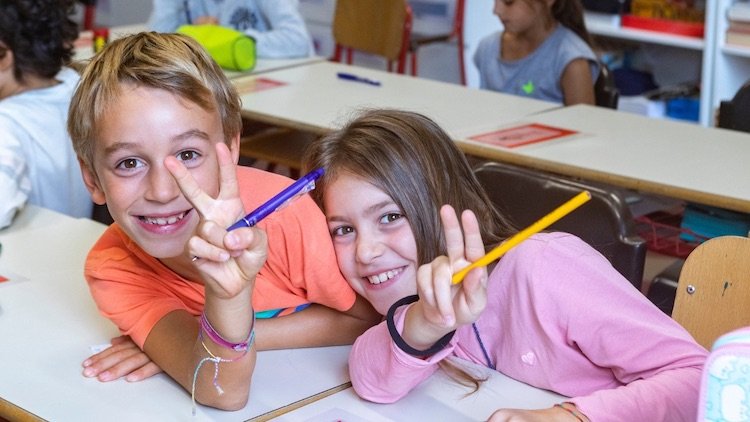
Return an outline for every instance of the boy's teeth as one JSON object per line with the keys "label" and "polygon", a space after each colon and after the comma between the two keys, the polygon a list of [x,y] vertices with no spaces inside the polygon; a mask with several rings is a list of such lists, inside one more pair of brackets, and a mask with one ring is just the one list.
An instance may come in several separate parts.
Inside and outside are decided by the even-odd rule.
{"label": "boy's teeth", "polygon": [[148,217],[144,217],[144,221],[150,224],[161,225],[174,224],[184,218],[185,214],[183,211],[183,213],[176,215],[168,217],[152,218]]}
{"label": "boy's teeth", "polygon": [[368,276],[367,278],[371,284],[379,284],[388,280],[394,277],[399,271],[395,270],[390,270],[376,275]]}

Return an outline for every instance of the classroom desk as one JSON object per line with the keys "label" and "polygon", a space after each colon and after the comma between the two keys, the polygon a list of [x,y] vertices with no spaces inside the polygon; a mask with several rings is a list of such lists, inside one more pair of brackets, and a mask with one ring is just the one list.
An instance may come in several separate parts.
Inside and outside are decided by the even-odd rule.
{"label": "classroom desk", "polygon": [[[323,134],[344,124],[358,109],[388,107],[417,111],[435,119],[453,138],[494,129],[528,115],[557,107],[557,104],[431,80],[333,62],[319,62],[311,64],[269,72],[262,75],[239,78],[233,80],[242,97],[243,105],[243,116],[251,120]],[[380,86],[336,78],[339,71],[381,82]]]}
{"label": "classroom desk", "polygon": [[[291,67],[313,63],[325,60],[322,56],[310,56],[306,57],[273,59],[263,58],[256,59],[256,65],[252,70],[244,72],[224,70],[225,74],[231,79],[254,74],[259,74],[275,70],[285,69]],[[75,43],[75,47],[73,61],[76,62],[86,61],[94,56],[93,45],[93,35],[92,31],[83,31]],[[109,40],[114,40],[129,35],[149,30],[146,24],[136,24],[132,25],[117,26],[110,29]]]}
{"label": "classroom desk", "polygon": [[436,422],[486,421],[493,412],[499,408],[536,409],[546,408],[565,400],[565,397],[549,391],[537,389],[484,367],[459,360],[460,364],[472,368],[488,378],[475,393],[452,380],[441,370],[414,389],[404,398],[393,404],[377,404],[360,399],[351,387],[303,407],[279,416],[275,421],[284,422],[306,421],[311,422],[345,421],[350,422],[421,420]]}
{"label": "classroom desk", "polygon": [[105,383],[83,377],[81,362],[92,354],[92,346],[105,344],[119,333],[116,327],[98,313],[83,277],[83,265],[87,252],[106,227],[91,220],[74,218],[28,205],[9,229],[0,231],[0,274],[10,279],[0,284],[0,416],[11,420],[40,418],[57,421],[72,420],[224,420],[233,421],[254,418],[301,401],[311,400],[337,390],[348,382],[346,363],[350,346],[259,352],[249,405],[240,411],[229,413],[199,405],[196,417],[191,417],[191,399],[189,394],[163,373],[137,384],[121,380]]}
{"label": "classroom desk", "polygon": [[462,138],[456,141],[464,151],[482,157],[611,184],[640,191],[750,213],[750,178],[748,174],[748,158],[750,154],[750,134],[722,129],[701,127],[695,124],[651,118],[594,106],[579,105],[555,109],[521,119],[515,124],[538,123],[574,130],[580,133],[560,138],[513,148],[495,147]]}

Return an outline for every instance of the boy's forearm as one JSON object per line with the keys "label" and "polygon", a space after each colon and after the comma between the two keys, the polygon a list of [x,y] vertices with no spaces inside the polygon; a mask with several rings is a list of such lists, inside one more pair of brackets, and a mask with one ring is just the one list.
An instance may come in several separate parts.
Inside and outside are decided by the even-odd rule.
{"label": "boy's forearm", "polygon": [[[196,318],[184,311],[174,311],[162,318],[153,328],[144,345],[144,351],[153,361],[190,393],[192,389],[195,371],[200,361],[209,356],[198,337],[199,325]],[[257,357],[253,346],[245,355],[235,361],[219,363],[219,369],[217,381],[224,393],[220,395],[214,384],[214,362],[205,360],[198,372],[195,388],[195,400],[201,404],[225,410],[238,410],[246,405],[249,394],[250,384]],[[223,359],[234,359],[240,357],[242,353],[226,349],[204,338],[203,342],[211,353]]]}

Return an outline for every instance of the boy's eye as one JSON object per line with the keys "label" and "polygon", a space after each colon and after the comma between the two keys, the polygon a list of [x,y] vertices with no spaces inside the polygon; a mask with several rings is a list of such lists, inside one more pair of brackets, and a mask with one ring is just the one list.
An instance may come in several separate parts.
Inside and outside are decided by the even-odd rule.
{"label": "boy's eye", "polygon": [[117,162],[116,168],[129,169],[133,169],[142,166],[142,163],[138,160],[134,158],[130,158],[122,160],[118,164]]}
{"label": "boy's eye", "polygon": [[347,234],[351,233],[355,230],[350,226],[338,226],[340,227],[336,227],[332,230],[331,231],[331,235],[335,237],[338,236],[343,236]]}
{"label": "boy's eye", "polygon": [[398,213],[388,213],[384,215],[380,218],[380,223],[385,224],[387,224],[399,219],[403,217],[403,215]]}
{"label": "boy's eye", "polygon": [[178,154],[177,158],[178,158],[183,161],[189,161],[197,158],[199,154],[195,151],[191,150],[186,150],[188,151],[183,151]]}

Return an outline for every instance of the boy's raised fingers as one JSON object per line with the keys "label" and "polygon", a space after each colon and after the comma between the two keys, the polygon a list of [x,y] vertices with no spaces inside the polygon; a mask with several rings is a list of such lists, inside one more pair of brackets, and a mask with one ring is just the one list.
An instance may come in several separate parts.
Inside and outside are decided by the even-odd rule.
{"label": "boy's raised fingers", "polygon": [[236,166],[232,159],[231,153],[227,145],[222,142],[216,143],[216,148],[220,171],[220,198],[234,198],[239,195],[239,191],[236,172]]}
{"label": "boy's raised fingers", "polygon": [[191,174],[183,164],[173,156],[168,156],[164,161],[165,166],[175,180],[186,199],[203,215],[205,210],[209,209],[212,198],[202,190]]}

